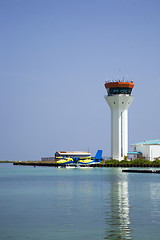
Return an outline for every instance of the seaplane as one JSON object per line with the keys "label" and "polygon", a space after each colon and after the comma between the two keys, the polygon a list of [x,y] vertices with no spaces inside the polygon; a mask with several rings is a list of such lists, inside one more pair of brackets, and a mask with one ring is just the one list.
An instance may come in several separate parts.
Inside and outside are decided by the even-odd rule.
{"label": "seaplane", "polygon": [[80,165],[87,165],[100,163],[102,159],[102,150],[98,150],[95,156],[93,157],[89,157],[85,158],[81,157],[69,158],[71,157],[61,159],[56,162],[59,164],[61,165],[59,166],[72,166],[74,165],[76,167],[80,167]]}

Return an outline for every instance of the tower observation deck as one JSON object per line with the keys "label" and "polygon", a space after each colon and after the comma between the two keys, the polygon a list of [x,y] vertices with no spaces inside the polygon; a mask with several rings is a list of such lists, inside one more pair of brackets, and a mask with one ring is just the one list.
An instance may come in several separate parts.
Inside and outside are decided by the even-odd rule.
{"label": "tower observation deck", "polygon": [[134,85],[133,81],[130,82],[117,80],[119,81],[109,81],[105,82],[105,87],[107,91],[107,96],[106,94],[105,98],[111,110],[111,157],[114,159],[120,160],[124,159],[124,156],[127,156],[128,152],[128,109],[130,105],[133,100],[133,96],[131,96],[132,90],[134,86]]}

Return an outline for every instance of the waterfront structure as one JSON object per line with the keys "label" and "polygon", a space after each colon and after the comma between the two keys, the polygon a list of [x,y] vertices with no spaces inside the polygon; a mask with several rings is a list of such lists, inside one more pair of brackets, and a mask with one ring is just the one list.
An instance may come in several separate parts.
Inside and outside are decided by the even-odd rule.
{"label": "waterfront structure", "polygon": [[111,158],[114,159],[120,160],[124,159],[124,156],[127,156],[128,152],[128,109],[133,100],[133,96],[131,96],[132,88],[133,90],[134,85],[133,81],[130,82],[117,80],[119,81],[106,81],[105,83],[105,87],[107,91],[107,96],[105,96],[105,98],[111,110]]}
{"label": "waterfront structure", "polygon": [[91,154],[89,152],[75,151],[57,151],[55,154],[55,159],[62,158],[71,158],[80,157],[87,158],[91,158]]}
{"label": "waterfront structure", "polygon": [[132,144],[130,145],[134,147],[134,152],[129,152],[129,154],[133,154],[135,155],[136,153],[137,157],[141,157],[149,160],[152,161],[156,158],[160,158],[160,140],[149,140],[147,141],[140,142],[138,143]]}
{"label": "waterfront structure", "polygon": [[41,161],[54,161],[56,159],[53,157],[41,157]]}

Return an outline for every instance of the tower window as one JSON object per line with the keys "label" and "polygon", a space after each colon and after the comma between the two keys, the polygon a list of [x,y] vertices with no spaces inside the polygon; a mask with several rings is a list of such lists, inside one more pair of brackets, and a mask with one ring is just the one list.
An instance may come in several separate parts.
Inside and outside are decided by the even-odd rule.
{"label": "tower window", "polygon": [[108,95],[117,94],[131,94],[132,89],[130,88],[111,88],[107,90],[108,94]]}

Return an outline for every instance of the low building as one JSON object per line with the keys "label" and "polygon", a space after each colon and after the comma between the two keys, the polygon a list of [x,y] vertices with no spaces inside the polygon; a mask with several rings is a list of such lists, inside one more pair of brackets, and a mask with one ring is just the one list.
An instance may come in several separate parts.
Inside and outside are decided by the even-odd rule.
{"label": "low building", "polygon": [[41,157],[41,161],[54,161],[56,159],[53,157]]}
{"label": "low building", "polygon": [[150,141],[145,141],[138,143],[132,144],[130,145],[134,147],[134,151],[132,152],[127,153],[129,154],[133,154],[138,156],[136,157],[142,157],[151,161],[152,161],[156,158],[159,158],[160,156],[160,140],[148,140]]}
{"label": "low building", "polygon": [[69,157],[73,158],[74,157],[79,157],[90,158],[91,156],[92,155],[88,152],[74,151],[58,151],[55,153],[55,157],[56,159],[60,158]]}

